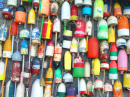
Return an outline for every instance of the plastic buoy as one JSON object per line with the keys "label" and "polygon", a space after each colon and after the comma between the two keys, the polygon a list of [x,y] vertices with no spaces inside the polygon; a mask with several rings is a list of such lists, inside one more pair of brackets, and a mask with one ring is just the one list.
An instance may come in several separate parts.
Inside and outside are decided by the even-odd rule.
{"label": "plastic buoy", "polygon": [[71,69],[71,55],[69,51],[66,51],[64,55],[64,69],[68,71],[72,70]]}
{"label": "plastic buoy", "polygon": [[22,86],[21,86],[20,82],[17,86],[16,95],[16,97],[24,97],[25,87],[23,83],[22,82]]}
{"label": "plastic buoy", "polygon": [[55,75],[55,83],[61,83],[62,81],[62,76],[60,68],[57,68],[55,72],[56,72]]}
{"label": "plastic buoy", "polygon": [[87,91],[85,92],[87,92],[87,96],[94,96],[94,94],[92,90],[92,86],[93,84],[91,80],[90,79],[87,83],[86,87]]}
{"label": "plastic buoy", "polygon": [[110,12],[110,3],[109,2],[105,2],[104,5],[104,13],[103,14],[105,19],[109,17],[110,17],[111,13]]}
{"label": "plastic buoy", "polygon": [[78,7],[82,5],[83,5],[83,0],[74,0],[74,4]]}
{"label": "plastic buoy", "polygon": [[40,72],[40,65],[41,65],[39,60],[40,59],[36,58],[33,60],[32,69],[32,73],[35,74],[39,74]]}
{"label": "plastic buoy", "polygon": [[61,83],[58,87],[57,96],[60,97],[66,97],[66,87],[64,83]]}
{"label": "plastic buoy", "polygon": [[44,44],[42,42],[41,44],[38,48],[38,58],[42,59],[43,58],[44,48]]}
{"label": "plastic buoy", "polygon": [[121,82],[117,80],[118,81],[115,81],[113,88],[113,97],[118,97],[116,96],[121,97],[123,96],[122,86]]}
{"label": "plastic buoy", "polygon": [[113,43],[110,48],[110,60],[117,60],[117,47],[115,43]]}
{"label": "plastic buoy", "polygon": [[123,15],[127,17],[128,18],[130,18],[130,6],[125,6],[123,11]]}
{"label": "plastic buoy", "polygon": [[90,63],[89,62],[85,62],[85,72],[84,77],[90,78],[88,77],[90,77]]}
{"label": "plastic buoy", "polygon": [[114,17],[115,15],[118,19],[122,14],[122,12],[120,4],[116,1],[114,5]]}
{"label": "plastic buoy", "polygon": [[87,91],[86,87],[86,83],[84,79],[82,77],[80,80],[79,87],[80,85],[79,89],[81,90],[79,90],[81,95],[84,94],[86,94],[86,89]]}
{"label": "plastic buoy", "polygon": [[71,9],[71,21],[77,21],[78,19],[78,10],[76,6],[73,6]]}
{"label": "plastic buoy", "polygon": [[85,35],[90,36],[91,36],[92,32],[92,22],[91,21],[87,21],[86,26],[86,30]]}
{"label": "plastic buoy", "polygon": [[104,87],[104,92],[108,93],[107,94],[107,97],[109,97],[109,92],[112,92],[113,90],[113,88],[111,84],[110,83],[106,83]]}
{"label": "plastic buoy", "polygon": [[40,38],[40,29],[37,27],[35,27],[32,31],[32,44],[40,44],[39,40]]}
{"label": "plastic buoy", "polygon": [[65,73],[63,77],[63,82],[66,83],[72,83],[73,82],[73,78],[71,74],[69,73]]}
{"label": "plastic buoy", "polygon": [[2,17],[8,20],[13,18],[13,11],[9,8],[4,8],[2,12]]}
{"label": "plastic buoy", "polygon": [[108,32],[108,43],[114,43],[115,41],[115,32],[113,28],[111,27],[109,27]]}
{"label": "plastic buoy", "polygon": [[5,97],[11,97],[9,96],[13,97],[14,95],[14,87],[15,87],[13,82],[10,80],[9,80],[6,85],[5,93]]}
{"label": "plastic buoy", "polygon": [[52,56],[53,58],[54,52],[54,42],[51,40],[50,40],[47,45],[46,52],[46,56]]}
{"label": "plastic buoy", "polygon": [[118,23],[117,18],[114,16],[110,16],[107,20],[108,26],[116,26]]}

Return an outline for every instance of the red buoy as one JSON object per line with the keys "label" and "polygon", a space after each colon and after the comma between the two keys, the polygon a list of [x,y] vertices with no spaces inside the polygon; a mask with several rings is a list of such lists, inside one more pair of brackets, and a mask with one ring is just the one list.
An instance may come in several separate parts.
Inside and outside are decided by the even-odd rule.
{"label": "red buoy", "polygon": [[13,22],[11,26],[11,35],[17,35],[17,32],[18,26],[16,22]]}

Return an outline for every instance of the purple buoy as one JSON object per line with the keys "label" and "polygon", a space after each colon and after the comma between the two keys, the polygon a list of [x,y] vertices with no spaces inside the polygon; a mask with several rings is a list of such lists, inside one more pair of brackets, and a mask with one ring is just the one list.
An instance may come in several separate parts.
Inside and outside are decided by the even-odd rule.
{"label": "purple buoy", "polygon": [[71,85],[67,87],[66,97],[76,97],[76,89]]}

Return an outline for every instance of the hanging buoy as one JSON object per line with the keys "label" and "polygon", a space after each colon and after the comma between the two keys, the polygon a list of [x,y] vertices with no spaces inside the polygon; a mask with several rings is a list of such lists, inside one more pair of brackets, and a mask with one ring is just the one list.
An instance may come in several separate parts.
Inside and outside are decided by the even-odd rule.
{"label": "hanging buoy", "polygon": [[63,37],[64,40],[63,41],[63,48],[70,49],[71,45],[72,35],[72,31],[68,30],[66,30],[65,32],[64,30]]}
{"label": "hanging buoy", "polygon": [[82,15],[84,15],[91,16],[92,10],[92,0],[84,0],[84,5],[82,6],[84,6],[82,10]]}
{"label": "hanging buoy", "polygon": [[19,33],[19,37],[22,39],[29,39],[30,37],[30,33],[27,29],[26,27],[22,29]]}
{"label": "hanging buoy", "polygon": [[[74,62],[73,75],[73,77],[84,77],[84,62],[82,57],[78,56],[76,58],[75,56]],[[80,72],[77,72],[78,71]]]}
{"label": "hanging buoy", "polygon": [[126,40],[122,38],[118,38],[116,41],[116,43],[118,50],[122,49],[126,49]]}
{"label": "hanging buoy", "polygon": [[39,8],[40,4],[40,0],[33,0],[33,7],[35,11],[36,13]]}
{"label": "hanging buoy", "polygon": [[97,35],[97,39],[108,39],[108,27],[107,22],[103,19],[99,21],[98,24],[97,30],[98,29]]}
{"label": "hanging buoy", "polygon": [[86,89],[87,91],[86,87],[86,83],[84,79],[82,77],[80,80],[79,87],[80,85],[79,89],[81,90],[79,90],[81,95],[84,94],[86,94]]}
{"label": "hanging buoy", "polygon": [[69,85],[66,90],[66,97],[76,97],[76,89],[71,85]]}
{"label": "hanging buoy", "polygon": [[78,19],[78,10],[76,6],[73,6],[71,9],[71,21],[77,21]]}
{"label": "hanging buoy", "polygon": [[109,66],[109,79],[113,80],[112,81],[112,84],[114,84],[114,80],[117,80],[118,78],[118,74],[117,65],[116,61],[111,61],[110,65]]}
{"label": "hanging buoy", "polygon": [[105,61],[104,60],[101,64],[100,70],[101,69],[109,70],[109,64]]}
{"label": "hanging buoy", "polygon": [[12,9],[12,7],[16,7],[17,5],[17,0],[8,0],[7,3],[7,5],[11,7]]}
{"label": "hanging buoy", "polygon": [[38,48],[38,58],[42,59],[43,58],[44,48],[44,44],[42,42],[41,44]]}
{"label": "hanging buoy", "polygon": [[30,56],[33,57],[31,58],[36,57],[36,53],[38,46],[37,44],[32,44],[31,47],[30,52]]}
{"label": "hanging buoy", "polygon": [[111,27],[109,27],[108,32],[108,43],[114,43],[115,41],[115,30]]}
{"label": "hanging buoy", "polygon": [[130,18],[130,6],[125,6],[123,11],[123,15],[127,17],[128,18]]}
{"label": "hanging buoy", "polygon": [[0,64],[0,80],[3,80],[4,79],[3,74],[4,76],[4,70],[5,64],[4,61],[3,63],[1,59]]}
{"label": "hanging buoy", "polygon": [[122,16],[121,16],[118,21],[117,30],[118,28],[118,37],[127,36],[128,38],[129,34],[129,22],[127,18],[128,17]]}
{"label": "hanging buoy", "polygon": [[83,0],[74,0],[74,4],[78,7],[82,5],[83,5]]}
{"label": "hanging buoy", "polygon": [[37,97],[35,96],[39,97],[43,97],[43,86],[40,86],[40,79],[36,79],[32,86],[31,97]]}
{"label": "hanging buoy", "polygon": [[22,82],[22,86],[21,86],[20,82],[17,86],[16,95],[16,97],[24,97],[25,87],[23,83]]}
{"label": "hanging buoy", "polygon": [[87,21],[86,26],[86,30],[85,35],[90,36],[91,36],[92,32],[92,22],[91,21]]}
{"label": "hanging buoy", "polygon": [[4,8],[2,12],[2,17],[8,20],[13,18],[13,11],[9,8]]}
{"label": "hanging buoy", "polygon": [[59,7],[57,3],[53,2],[50,7],[50,15],[56,17],[58,16],[58,11]]}
{"label": "hanging buoy", "polygon": [[62,81],[62,74],[60,68],[58,68],[56,69],[55,78],[55,83],[61,83]]}
{"label": "hanging buoy", "polygon": [[93,16],[94,20],[99,20],[103,19],[103,14],[104,4],[103,0],[95,0],[94,5]]}
{"label": "hanging buoy", "polygon": [[111,84],[110,83],[106,83],[104,87],[104,92],[108,93],[107,94],[107,97],[109,97],[109,92],[112,92],[113,90],[113,88]]}
{"label": "hanging buoy", "polygon": [[66,83],[72,83],[73,82],[73,78],[71,74],[69,73],[65,73],[63,77],[63,82]]}
{"label": "hanging buoy", "polygon": [[57,96],[60,97],[66,97],[66,87],[64,83],[61,83],[58,87]]}
{"label": "hanging buoy", "polygon": [[100,44],[100,59],[108,59],[109,57],[109,45],[107,41],[102,41]]}
{"label": "hanging buoy", "polygon": [[19,24],[24,24],[26,20],[26,10],[24,6],[22,5],[21,5],[16,8],[15,17],[15,22]]}
{"label": "hanging buoy", "polygon": [[86,54],[86,39],[84,37],[80,42],[79,48],[79,52],[83,54],[83,56],[85,52]]}
{"label": "hanging buoy", "polygon": [[75,31],[74,37],[77,39],[79,38],[82,39],[83,39],[85,34],[86,26],[85,22],[81,19],[80,19],[76,22]]}
{"label": "hanging buoy", "polygon": [[66,51],[64,55],[64,69],[68,71],[72,70],[71,69],[71,55],[69,51]]}
{"label": "hanging buoy", "polygon": [[127,49],[126,50],[127,54],[130,54],[130,38],[127,42]]}
{"label": "hanging buoy", "polygon": [[120,73],[123,74],[123,72],[128,70],[128,59],[127,54],[125,50],[120,50],[118,54],[118,59],[117,60],[118,66],[118,70],[122,72]]}
{"label": "hanging buoy", "polygon": [[109,17],[110,17],[111,13],[110,12],[110,3],[109,2],[105,2],[104,5],[104,13],[103,14],[105,19]]}
{"label": "hanging buoy", "polygon": [[5,93],[5,97],[13,97],[14,95],[14,87],[15,87],[13,82],[10,80],[9,80],[6,85]]}
{"label": "hanging buoy", "polygon": [[28,44],[26,40],[22,40],[21,47],[21,54],[24,55],[28,55]]}
{"label": "hanging buoy", "polygon": [[[91,74],[93,74],[93,68],[94,68],[94,75],[100,75],[100,60],[96,58],[97,59],[93,59],[92,64],[92,70]],[[94,67],[93,67],[93,66],[94,66]]]}
{"label": "hanging buoy", "polygon": [[53,57],[54,53],[54,42],[51,40],[50,40],[47,45],[46,52],[46,56],[50,56]]}
{"label": "hanging buoy", "polygon": [[92,86],[93,84],[91,80],[90,79],[87,83],[86,87],[87,91],[85,92],[87,92],[87,96],[94,96],[94,94],[92,90]]}
{"label": "hanging buoy", "polygon": [[114,17],[115,15],[118,19],[122,14],[122,12],[120,4],[116,1],[114,5]]}
{"label": "hanging buoy", "polygon": [[123,95],[122,86],[121,82],[117,80],[114,84],[113,89],[113,97],[122,97]]}
{"label": "hanging buoy", "polygon": [[49,84],[48,83],[45,87],[45,92],[43,96],[44,97],[51,97],[51,85]]}
{"label": "hanging buoy", "polygon": [[39,74],[40,72],[40,62],[38,58],[36,58],[33,60],[32,69],[32,73],[35,74]]}
{"label": "hanging buoy", "polygon": [[108,26],[116,26],[118,23],[117,18],[114,16],[110,16],[107,20]]}
{"label": "hanging buoy", "polygon": [[115,43],[113,43],[110,48],[110,60],[117,60],[117,47]]}
{"label": "hanging buoy", "polygon": [[90,39],[89,37],[88,44],[88,53],[87,54],[88,58],[98,58],[99,52],[99,46],[98,41],[96,37],[91,37]]}
{"label": "hanging buoy", "polygon": [[85,62],[85,72],[84,77],[90,78],[88,77],[90,77],[90,63],[89,62]]}
{"label": "hanging buoy", "polygon": [[40,44],[39,40],[40,38],[40,29],[37,27],[35,27],[32,31],[32,44]]}
{"label": "hanging buoy", "polygon": [[78,49],[78,41],[74,38],[76,37],[73,37],[71,42],[71,46],[70,51],[72,53],[77,53]]}
{"label": "hanging buoy", "polygon": [[5,41],[6,40],[7,32],[7,25],[5,25],[5,23],[1,25],[0,30],[0,35],[1,33],[0,37],[0,41]]}

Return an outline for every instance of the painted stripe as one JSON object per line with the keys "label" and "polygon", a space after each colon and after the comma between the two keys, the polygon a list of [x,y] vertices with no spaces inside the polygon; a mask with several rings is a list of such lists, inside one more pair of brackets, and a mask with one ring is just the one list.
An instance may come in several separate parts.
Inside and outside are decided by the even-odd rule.
{"label": "painted stripe", "polygon": [[66,97],[66,93],[62,92],[57,92],[57,96],[60,97]]}
{"label": "painted stripe", "polygon": [[118,72],[117,68],[109,68],[109,73],[112,74],[118,74]]}
{"label": "painted stripe", "polygon": [[118,79],[118,74],[109,74],[109,79]]}
{"label": "painted stripe", "polygon": [[110,56],[117,56],[117,51],[110,51]]}
{"label": "painted stripe", "polygon": [[53,78],[46,78],[46,81],[53,81]]}

